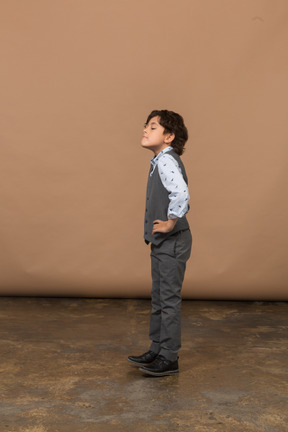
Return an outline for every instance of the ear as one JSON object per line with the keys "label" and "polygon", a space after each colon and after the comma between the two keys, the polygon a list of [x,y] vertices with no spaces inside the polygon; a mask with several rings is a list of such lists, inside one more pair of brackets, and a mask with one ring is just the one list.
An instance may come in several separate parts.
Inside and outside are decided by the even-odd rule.
{"label": "ear", "polygon": [[174,139],[175,138],[175,134],[173,133],[169,133],[167,134],[166,135],[164,141],[166,144],[170,144]]}

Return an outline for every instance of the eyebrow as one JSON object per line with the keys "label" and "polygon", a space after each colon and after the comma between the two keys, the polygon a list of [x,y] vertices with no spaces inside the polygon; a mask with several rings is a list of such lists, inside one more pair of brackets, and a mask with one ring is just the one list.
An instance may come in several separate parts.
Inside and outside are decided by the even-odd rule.
{"label": "eyebrow", "polygon": [[152,121],[151,126],[154,125],[159,125],[159,123],[157,122],[153,122]]}

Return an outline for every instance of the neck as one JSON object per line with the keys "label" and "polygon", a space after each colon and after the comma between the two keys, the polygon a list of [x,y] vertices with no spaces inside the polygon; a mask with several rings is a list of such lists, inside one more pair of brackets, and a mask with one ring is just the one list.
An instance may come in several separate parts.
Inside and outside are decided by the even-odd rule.
{"label": "neck", "polygon": [[162,151],[170,146],[171,145],[164,144],[166,145],[164,145],[157,149],[153,149],[153,150],[155,157]]}

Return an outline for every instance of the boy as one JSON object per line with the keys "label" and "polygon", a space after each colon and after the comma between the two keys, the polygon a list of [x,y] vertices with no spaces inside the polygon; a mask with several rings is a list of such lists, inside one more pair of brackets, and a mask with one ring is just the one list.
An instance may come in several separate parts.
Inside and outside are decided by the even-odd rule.
{"label": "boy", "polygon": [[142,147],[149,149],[154,153],[150,169],[147,186],[144,232],[144,239],[147,244],[151,243],[151,262],[152,284],[151,298],[152,306],[149,335],[152,342],[149,351],[139,356],[129,356],[128,361],[139,366],[141,371],[148,375],[159,376],[172,375],[179,372],[178,363],[178,353],[181,346],[181,292],[186,264],[191,252],[192,239],[188,222],[185,215],[189,209],[189,194],[187,184],[187,178],[184,166],[180,158],[184,150],[184,146],[188,138],[188,133],[182,117],[175,112],[164,110],[154,110],[147,118],[141,143]]}

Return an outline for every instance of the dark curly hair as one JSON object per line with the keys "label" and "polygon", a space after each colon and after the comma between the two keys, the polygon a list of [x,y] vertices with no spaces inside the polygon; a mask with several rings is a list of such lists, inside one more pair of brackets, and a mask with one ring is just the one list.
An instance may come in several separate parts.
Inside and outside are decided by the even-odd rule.
{"label": "dark curly hair", "polygon": [[164,133],[174,133],[175,137],[171,144],[175,152],[180,156],[182,155],[185,149],[184,147],[186,142],[188,139],[188,132],[183,120],[182,116],[172,111],[164,110],[153,110],[149,115],[147,119],[146,124],[148,124],[152,117],[159,117],[159,121],[160,125],[164,127]]}

